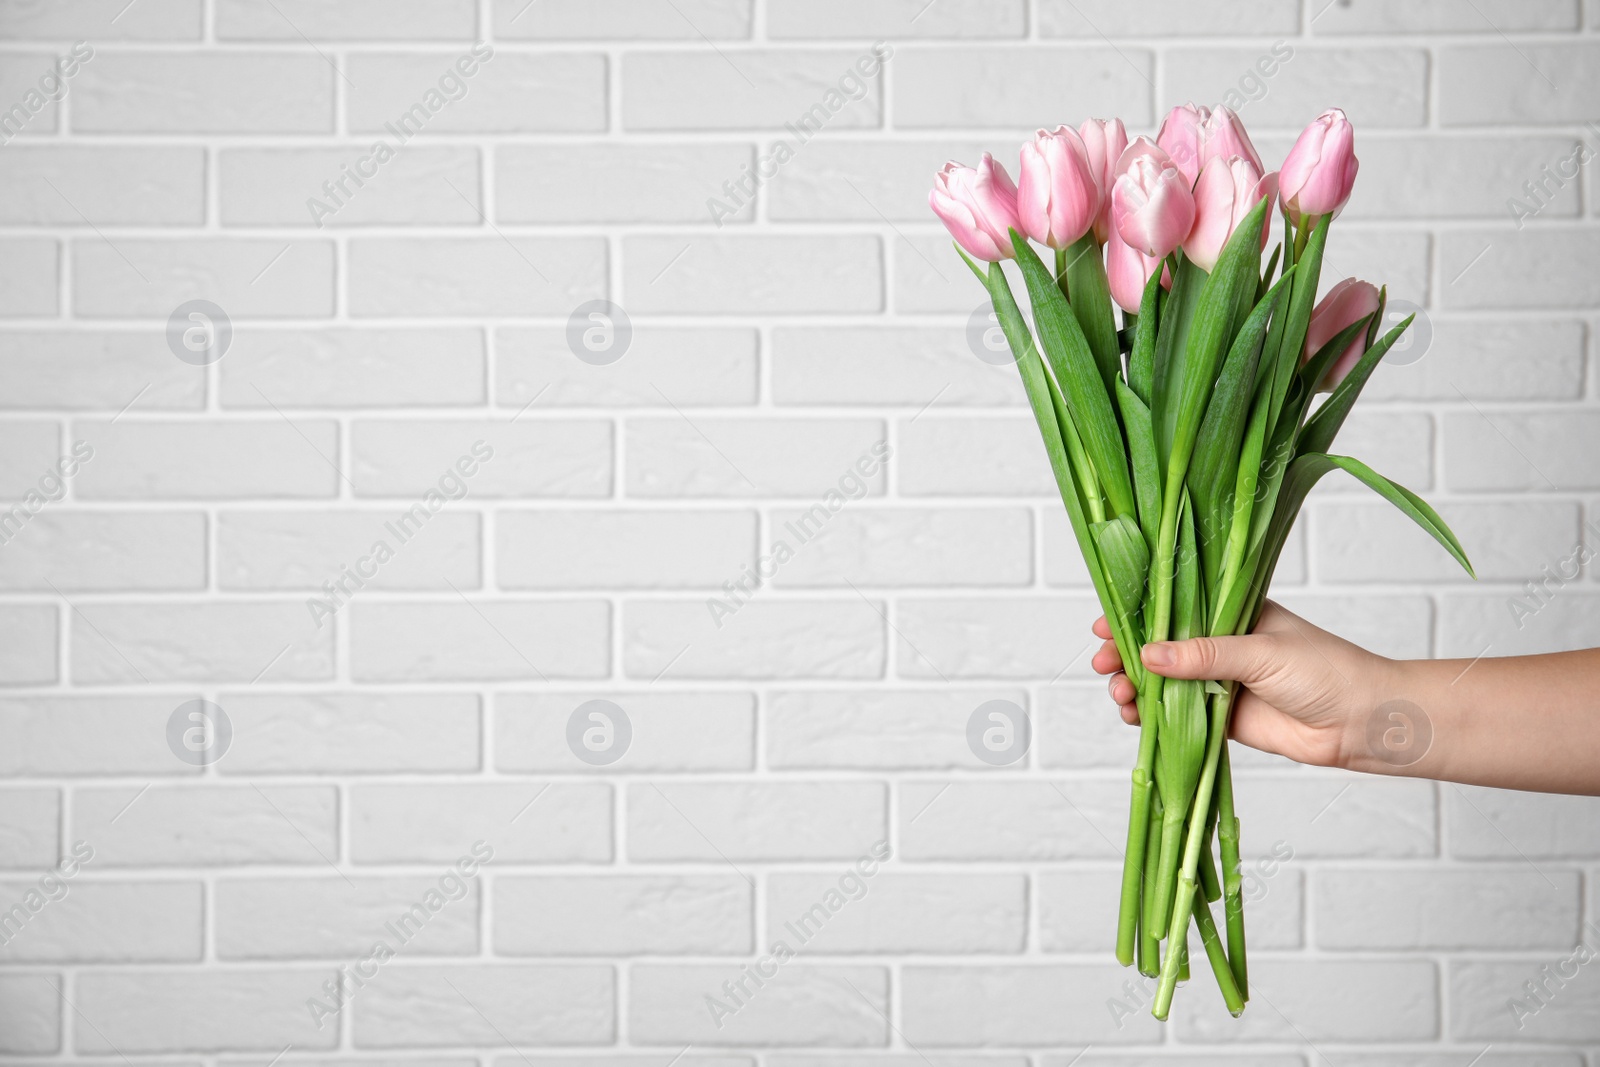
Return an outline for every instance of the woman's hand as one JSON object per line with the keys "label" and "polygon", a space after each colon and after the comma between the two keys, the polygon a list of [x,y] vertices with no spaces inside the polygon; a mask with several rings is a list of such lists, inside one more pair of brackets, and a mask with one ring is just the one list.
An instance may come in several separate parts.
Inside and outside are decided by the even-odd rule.
{"label": "woman's hand", "polygon": [[[1245,687],[1234,703],[1230,736],[1242,744],[1312,765],[1350,767],[1365,764],[1368,720],[1389,693],[1393,663],[1316,627],[1269,601],[1251,635],[1162,642],[1143,647],[1143,666],[1166,678],[1237,681]],[[1122,669],[1122,659],[1103,616],[1094,623],[1094,634],[1107,640],[1092,661],[1096,672],[1111,675],[1110,693],[1128,724],[1139,723],[1134,686]]]}

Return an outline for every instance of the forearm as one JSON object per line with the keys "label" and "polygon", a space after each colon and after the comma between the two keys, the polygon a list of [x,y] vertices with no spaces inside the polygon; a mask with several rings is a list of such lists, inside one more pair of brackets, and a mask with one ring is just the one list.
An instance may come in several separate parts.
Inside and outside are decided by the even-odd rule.
{"label": "forearm", "polygon": [[1467,660],[1393,661],[1383,666],[1373,710],[1350,721],[1346,737],[1347,766],[1357,770],[1523,790],[1600,795],[1600,649],[1544,655]]}

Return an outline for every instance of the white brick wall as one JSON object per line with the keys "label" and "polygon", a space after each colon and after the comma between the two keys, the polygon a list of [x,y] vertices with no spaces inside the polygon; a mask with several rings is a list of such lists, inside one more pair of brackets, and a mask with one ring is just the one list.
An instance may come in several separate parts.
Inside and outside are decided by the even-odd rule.
{"label": "white brick wall", "polygon": [[[80,40],[93,52],[0,152],[0,511],[34,491],[52,499],[0,548],[0,1063],[411,1067],[1321,1067],[1598,1067],[1600,966],[1586,965],[1519,1027],[1507,1003],[1600,933],[1600,804],[1311,771],[1248,752],[1238,756],[1255,1000],[1234,1022],[1199,972],[1165,1029],[1108,956],[1133,741],[1087,670],[1093,603],[1012,368],[978,359],[966,330],[982,299],[924,202],[942,160],[1008,153],[1029,127],[1117,112],[1144,134],[1171,104],[1232,94],[1269,160],[1324,106],[1343,105],[1358,126],[1362,177],[1329,251],[1329,282],[1354,272],[1425,308],[1433,342],[1414,364],[1380,369],[1344,446],[1437,501],[1479,565],[1479,583],[1346,478],[1317,491],[1279,569],[1279,596],[1294,609],[1386,654],[1479,656],[1600,644],[1600,587],[1588,566],[1519,627],[1509,602],[1600,536],[1600,408],[1593,336],[1600,305],[1600,170],[1563,181],[1520,229],[1506,204],[1600,130],[1600,2],[1523,0],[0,0],[0,111]],[[753,196],[729,192],[880,38],[893,55]],[[1033,739],[1022,760],[994,767],[967,747],[968,717],[994,699],[1029,710]],[[221,305],[233,334],[221,361],[197,367],[168,348],[168,316],[196,298]],[[633,336],[620,361],[581,361],[569,346],[569,315],[597,299],[625,308]],[[221,761],[199,767],[168,739],[173,713],[197,697],[224,708],[233,736]],[[775,978],[753,981],[761,955],[832,892],[840,906]],[[358,186],[348,175],[432,91],[436,115]],[[749,1000],[718,1027],[704,999],[742,980]],[[78,444],[93,451],[61,490],[47,471]],[[79,844],[93,854],[48,886],[40,878]],[[579,711],[596,699],[625,710],[626,724]],[[609,726],[622,758],[581,739]],[[894,857],[852,875],[880,839]]]}

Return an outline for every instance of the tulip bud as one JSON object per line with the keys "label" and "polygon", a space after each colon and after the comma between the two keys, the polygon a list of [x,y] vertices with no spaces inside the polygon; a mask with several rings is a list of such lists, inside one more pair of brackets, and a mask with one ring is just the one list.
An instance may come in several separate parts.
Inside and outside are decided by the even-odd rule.
{"label": "tulip bud", "polygon": [[[1380,303],[1380,291],[1371,283],[1348,277],[1332,287],[1312,311],[1308,325],[1302,362],[1308,359],[1339,333],[1362,318],[1377,311]],[[1366,333],[1361,331],[1352,341],[1349,346],[1333,360],[1318,387],[1319,391],[1331,389],[1349,373],[1365,351]]]}
{"label": "tulip bud", "polygon": [[1161,260],[1145,256],[1122,240],[1114,226],[1106,241],[1107,277],[1110,293],[1119,306],[1129,313],[1139,313],[1144,288],[1155,270],[1161,268]]}
{"label": "tulip bud", "polygon": [[1118,176],[1112,189],[1112,216],[1115,228],[1125,242],[1146,256],[1161,259],[1181,244],[1188,235],[1194,220],[1195,206],[1191,188],[1171,159],[1158,147],[1140,137],[1125,150],[1117,166]]}
{"label": "tulip bud", "polygon": [[1084,144],[1075,130],[1062,126],[1052,133],[1041,130],[1021,147],[1017,205],[1021,233],[1054,249],[1064,249],[1087,233],[1098,214],[1100,193]]}
{"label": "tulip bud", "polygon": [[1100,207],[1094,223],[1094,231],[1098,241],[1105,244],[1111,231],[1111,192],[1116,175],[1115,166],[1128,143],[1125,129],[1120,119],[1113,118],[1109,120],[1088,119],[1080,126],[1079,133],[1087,154],[1090,172],[1095,178],[1100,194]]}
{"label": "tulip bud", "polygon": [[1227,159],[1233,156],[1239,156],[1251,162],[1258,173],[1265,171],[1262,162],[1238,114],[1226,106],[1217,106],[1202,125],[1202,136],[1200,148],[1202,172],[1206,163],[1215,158]]}
{"label": "tulip bud", "polygon": [[1303,131],[1280,168],[1280,191],[1282,199],[1292,218],[1297,220],[1303,215],[1337,215],[1349,198],[1358,169],[1353,147],[1353,129],[1342,110],[1335,108],[1324,112]]}
{"label": "tulip bud", "polygon": [[962,248],[976,258],[990,262],[1015,256],[1009,229],[1022,229],[1017,216],[1017,189],[1002,166],[994,162],[989,153],[984,153],[977,169],[950,162],[937,174],[929,199],[930,205]]}
{"label": "tulip bud", "polygon": [[[1276,193],[1277,173],[1262,177],[1256,167],[1246,159],[1235,156],[1228,159],[1213,158],[1203,167],[1194,191],[1196,217],[1193,228],[1182,246],[1187,257],[1208,272],[1213,269],[1222,250],[1238,225],[1259,201]],[[1270,230],[1270,220],[1262,227],[1261,244],[1265,246]]]}
{"label": "tulip bud", "polygon": [[1205,135],[1204,130],[1211,117],[1209,109],[1189,103],[1172,109],[1165,118],[1157,134],[1156,143],[1171,159],[1192,189],[1203,163],[1202,148]]}

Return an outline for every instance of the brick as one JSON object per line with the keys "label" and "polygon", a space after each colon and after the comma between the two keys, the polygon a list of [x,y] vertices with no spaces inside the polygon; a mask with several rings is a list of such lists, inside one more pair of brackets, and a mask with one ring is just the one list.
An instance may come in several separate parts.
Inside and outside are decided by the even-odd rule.
{"label": "brick", "polygon": [[465,316],[566,315],[580,304],[606,295],[607,252],[601,239],[502,235],[491,237],[437,238],[409,237],[353,239],[349,249],[349,308],[354,316]]}
{"label": "brick", "polygon": [[[1315,550],[1319,580],[1334,582],[1469,582],[1469,576],[1437,542],[1386,501],[1374,504],[1347,502],[1320,504],[1314,512]],[[1514,504],[1468,503],[1442,505],[1438,512],[1467,550],[1479,580],[1517,580],[1539,577],[1539,567],[1575,557],[1580,545],[1578,508],[1575,504],[1543,502]],[[1382,552],[1372,552],[1372,545],[1383,545]]]}
{"label": "brick", "polygon": [[1103,1005],[1125,978],[1113,962],[1089,965],[916,965],[903,967],[901,997],[905,1040],[919,1047],[962,1047],[1000,1044],[1023,1047],[1144,1044],[1160,1041],[1162,1026],[1145,1011],[1136,1010],[1120,1019]]}
{"label": "brick", "polygon": [[[459,482],[465,484],[467,497],[604,497],[611,492],[611,424],[601,420],[542,419],[536,416],[522,419],[432,420],[427,421],[363,419],[351,427],[352,472],[357,496],[404,497],[409,505],[431,491],[460,500]],[[462,477],[461,471],[473,469],[475,456],[479,460],[472,474]],[[482,441],[484,448],[472,451]]]}
{"label": "brick", "polygon": [[746,510],[645,510],[608,508],[604,511],[579,510],[503,511],[495,515],[497,582],[502,589],[659,588],[707,587],[717,589],[756,564],[757,513]]}
{"label": "brick", "polygon": [[1432,782],[1397,779],[1306,776],[1266,777],[1236,775],[1236,806],[1242,826],[1242,855],[1249,857],[1268,855],[1279,842],[1292,849],[1296,859],[1353,858],[1427,858],[1438,854],[1437,799]]}
{"label": "brick", "polygon": [[[834,1048],[883,1047],[889,1041],[889,981],[887,969],[874,966],[818,965],[790,961],[736,1008],[723,991],[724,983],[739,981],[745,964],[733,960],[709,965],[643,964],[631,968],[628,1031],[633,1041],[654,1045],[737,1046],[812,1046]],[[713,1015],[704,998],[716,997],[730,1015]]]}
{"label": "brick", "polygon": [[329,679],[333,676],[333,631],[314,632],[301,605],[283,601],[179,602],[117,602],[76,606],[71,622],[72,680],[79,685],[131,684],[139,681],[252,682],[259,678],[302,681]]}
{"label": "brick", "polygon": [[[1041,948],[1048,953],[1104,953],[1110,931],[1116,930],[1120,900],[1121,866],[1044,872],[1036,878]],[[1265,950],[1301,948],[1304,917],[1303,873],[1279,861],[1247,860],[1242,863],[1243,893],[1249,948]],[[1222,923],[1223,904],[1211,904],[1215,922]],[[1198,937],[1190,938],[1195,954],[1201,951]]]}
{"label": "brick", "polygon": [[24,974],[0,975],[0,1050],[9,1053],[52,1053],[61,1049],[61,1026],[63,977],[54,973],[28,973]]}
{"label": "brick", "polygon": [[[752,404],[757,400],[758,338],[753,329],[710,327],[635,327],[621,360],[597,366],[578,360],[569,344],[565,327],[502,328],[496,331],[496,401],[515,411],[536,400],[541,406],[626,407],[715,406]],[[657,385],[661,381],[671,382],[670,396]]]}
{"label": "brick", "polygon": [[[1593,647],[1600,642],[1600,596],[1551,584],[1545,593],[1537,583],[1532,593],[1524,586],[1498,594],[1462,594],[1441,596],[1440,615],[1439,655],[1469,659],[1482,655],[1499,656],[1528,655]],[[1556,560],[1549,561],[1553,572]]]}
{"label": "brick", "polygon": [[1457,870],[1403,871],[1376,869],[1336,869],[1319,872],[1313,881],[1318,945],[1338,949],[1514,949],[1540,946],[1555,949],[1573,946],[1579,934],[1580,888],[1577,872],[1476,868]]}
{"label": "brick", "polygon": [[[0,224],[80,226],[86,217],[94,225],[200,225],[204,219],[204,153],[201,148],[103,146],[87,147],[14,145],[0,160],[0,179],[11,193],[0,207]],[[106,173],[116,173],[116,182],[103,180]]]}
{"label": "brick", "polygon": [[831,312],[877,312],[883,307],[883,249],[877,237],[862,235],[812,236],[774,235],[751,236],[641,235],[623,239],[623,301],[630,313],[795,314]]}
{"label": "brick", "polygon": [[479,153],[473,148],[407,146],[396,151],[392,159],[375,159],[372,144],[353,144],[332,148],[296,149],[228,149],[219,153],[220,218],[224,225],[251,226],[341,227],[380,224],[429,225],[474,225],[481,219],[477,207],[449,188],[466,193],[481,187]]}
{"label": "brick", "polygon": [[479,701],[474,695],[449,693],[278,693],[271,695],[228,691],[218,698],[234,725],[236,741],[217,769],[224,774],[434,772],[471,772],[479,769]]}
{"label": "brick", "polygon": [[58,642],[58,615],[53,605],[10,605],[0,611],[0,685],[52,684],[57,678]]}
{"label": "brick", "polygon": [[[1430,239],[1426,234],[1414,232],[1344,231],[1336,237],[1330,236],[1331,247],[1325,256],[1320,276],[1319,293],[1325,297],[1328,290],[1347,277],[1356,277],[1386,286],[1392,298],[1405,299],[1420,305],[1429,303]],[[1445,270],[1438,286],[1441,290],[1452,275]]]}
{"label": "brick", "polygon": [[[546,773],[687,772],[750,770],[754,764],[755,702],[751,694],[739,692],[680,693],[676,692],[565,693],[561,694],[499,694],[495,700],[495,768],[507,773]],[[568,723],[584,704],[595,699],[608,700],[620,707],[628,718],[630,737],[623,755],[612,765],[593,765],[579,759],[569,748]],[[585,717],[579,720],[587,725],[594,721]]]}
{"label": "brick", "polygon": [[70,777],[100,775],[166,776],[194,774],[197,769],[176,759],[166,744],[166,724],[186,696],[92,696],[44,694],[0,699],[0,732],[18,742],[0,754],[0,775],[30,777]]}
{"label": "brick", "polygon": [[84,973],[76,981],[76,1011],[70,1012],[75,1050],[86,1053],[147,1053],[218,1050],[278,1052],[287,1044],[303,1049],[333,1049],[338,1043],[338,1027],[318,1028],[305,1001],[323,996],[321,983],[334,980],[332,969],[244,970],[188,968]]}
{"label": "brick", "polygon": [[1032,577],[1032,515],[1027,509],[874,508],[843,511],[820,527],[814,514],[800,510],[774,509],[770,514],[775,540],[794,545],[795,558],[778,571],[773,583],[779,587],[845,586],[854,583],[882,586],[1011,586],[1030,584]]}
{"label": "brick", "polygon": [[[1518,959],[1455,960],[1448,963],[1448,984],[1451,1007],[1449,1038],[1464,1041],[1492,1039],[1510,1042],[1590,1042],[1600,1021],[1593,969],[1576,960],[1571,948]],[[1593,948],[1593,931],[1591,926],[1583,940]],[[1531,995],[1526,984],[1531,982],[1537,996]]]}
{"label": "brick", "polygon": [[154,589],[171,590],[198,590],[205,587],[206,525],[204,514],[185,512],[76,512],[41,513],[4,541],[6,551],[0,554],[0,588],[45,591],[52,589],[110,591]]}
{"label": "brick", "polygon": [[767,33],[771,38],[865,38],[884,37],[896,40],[907,38],[1018,38],[1025,35],[1027,19],[1024,0],[960,0],[924,8],[925,0],[898,0],[866,6],[843,0],[825,0],[819,3],[802,0],[768,0]]}
{"label": "brick", "polygon": [[[1588,308],[1600,301],[1600,282],[1595,282],[1595,271],[1600,269],[1600,233],[1591,230],[1536,228],[1529,227],[1519,232],[1504,229],[1459,231],[1440,234],[1440,296],[1444,307],[1465,309],[1488,308]],[[1561,269],[1549,270],[1550,264],[1559,264]]]}
{"label": "brick", "polygon": [[1596,60],[1600,58],[1600,45],[1592,43],[1502,43],[1484,46],[1452,45],[1438,49],[1439,120],[1444,127],[1499,123],[1524,123],[1533,115],[1542,124],[1580,123],[1592,118],[1592,101],[1600,87],[1596,77]]}
{"label": "brick", "polygon": [[1342,596],[1289,590],[1276,591],[1272,598],[1288,610],[1313,624],[1380,655],[1398,659],[1429,658],[1431,651],[1434,612],[1432,602],[1424,595],[1400,596],[1352,592]]}
{"label": "brick", "polygon": [[882,421],[870,418],[751,418],[678,414],[652,418],[638,417],[628,420],[626,430],[629,461],[626,476],[628,495],[643,497],[796,496],[819,501],[832,492],[832,503],[883,494],[885,461],[893,462]]}
{"label": "brick", "polygon": [[1506,0],[1479,3],[1478,10],[1458,7],[1445,0],[1426,0],[1401,6],[1384,4],[1375,0],[1354,0],[1327,8],[1311,22],[1316,34],[1395,33],[1480,33],[1487,34],[1523,31],[1554,31],[1576,29],[1579,23],[1577,0],[1535,0],[1529,3]]}
{"label": "brick", "polygon": [[1029,861],[1119,857],[1126,832],[1128,787],[1121,777],[1114,781],[1057,782],[1045,779],[1022,782],[904,782],[899,786],[898,806],[899,858],[912,861]]}
{"label": "brick", "polygon": [[221,307],[230,318],[323,317],[334,311],[334,248],[331,242],[319,240],[281,241],[277,239],[168,239],[119,237],[114,247],[98,239],[74,240],[72,275],[74,313],[82,317],[151,318],[166,320],[180,305],[195,299],[206,299]]}
{"label": "brick", "polygon": [[882,121],[881,60],[867,47],[855,50],[761,50],[706,53],[684,52],[630,52],[623,60],[621,72],[622,125],[626,130],[780,130],[801,147],[820,130],[878,128]]}
{"label": "brick", "polygon": [[[719,219],[707,202],[728,196],[723,183],[737,180],[756,163],[751,145],[712,142],[686,145],[609,143],[505,146],[496,152],[496,216],[501,222],[548,223],[706,222]],[[735,214],[739,221],[750,221],[754,205],[747,201]],[[570,179],[573,173],[585,174],[585,180],[576,186]]]}
{"label": "brick", "polygon": [[480,840],[493,849],[493,863],[603,863],[611,861],[611,787],[600,783],[521,783],[513,784],[357,785],[349,792],[350,854],[355,863],[454,862]]}
{"label": "brick", "polygon": [[464,597],[425,603],[356,604],[350,616],[350,671],[360,681],[463,681],[606,677],[609,667],[610,608],[605,601],[464,600]]}
{"label": "brick", "polygon": [[[1419,127],[1425,125],[1428,72],[1428,53],[1418,48],[1341,48],[1263,43],[1254,47],[1177,48],[1166,52],[1163,62],[1163,97],[1172,100],[1228,100],[1228,94],[1243,95],[1250,103],[1243,116],[1253,125],[1300,129],[1328,105],[1325,88],[1333,77],[1341,80],[1341,105],[1357,128]],[[1252,99],[1248,94],[1253,85],[1265,81],[1266,93]]]}
{"label": "brick", "polygon": [[1164,0],[1135,9],[1111,0],[1042,0],[1039,16],[1040,34],[1045,37],[1093,38],[1098,35],[1146,37],[1157,26],[1165,36],[1297,35],[1300,28],[1299,5],[1291,0],[1253,0],[1210,11],[1199,9],[1180,0]]}
{"label": "brick", "polygon": [[[499,51],[477,63],[473,74],[462,78],[458,64],[464,57],[470,67],[474,56],[464,49],[459,52],[391,54],[356,53],[347,59],[347,72],[354,86],[347,89],[346,120],[351,132],[385,132],[389,123],[402,133],[388,132],[387,141],[404,145],[406,132],[427,134],[479,132],[487,133],[600,131],[606,129],[607,61],[603,55],[574,53],[527,54]],[[430,113],[424,120],[417,108]]]}
{"label": "brick", "polygon": [[[202,955],[202,884],[196,881],[163,881],[143,882],[63,880],[65,895],[50,899],[19,928],[14,922],[5,929],[9,938],[0,950],[0,961],[10,964],[37,962],[198,962]],[[38,881],[0,884],[0,899],[8,907],[21,904],[28,892],[40,893]]]}
{"label": "brick", "polygon": [[1173,1018],[1179,1038],[1186,1042],[1258,1042],[1337,1041],[1354,1044],[1431,1040],[1440,1035],[1440,978],[1434,962],[1414,959],[1382,958],[1343,961],[1262,958],[1254,955],[1250,961],[1250,987],[1263,1003],[1271,1003],[1277,1011],[1248,1011],[1237,1021],[1230,1019],[1212,982],[1194,981],[1192,995],[1175,999]]}
{"label": "brick", "polygon": [[414,0],[399,3],[383,0],[360,0],[331,8],[310,0],[220,0],[215,16],[217,38],[224,40],[267,40],[300,41],[306,39],[412,39],[432,41],[451,38],[471,39],[475,31],[475,4],[470,0]]}
{"label": "brick", "polygon": [[58,859],[58,830],[61,819],[61,799],[59,791],[53,788],[19,787],[0,790],[0,843],[0,868],[38,869],[54,865]]}
{"label": "brick", "polygon": [[745,954],[752,950],[753,888],[736,875],[670,875],[652,876],[570,876],[500,877],[495,884],[494,946],[497,953],[514,956],[577,956],[658,954]]}
{"label": "brick", "polygon": [[674,678],[815,679],[874,679],[882,677],[887,655],[882,602],[854,598],[739,601],[731,615],[725,607],[712,611],[708,601],[656,600],[629,602],[624,609],[622,631],[624,672],[628,678],[655,681],[669,674]]}
{"label": "brick", "polygon": [[306,54],[231,52],[226,54],[125,52],[101,54],[83,66],[73,84],[73,123],[75,131],[105,133],[329,133],[334,129],[334,69],[319,56]]}
{"label": "brick", "polygon": [[1047,585],[1059,587],[1074,587],[1088,591],[1092,584],[1082,553],[1064,508],[1045,503],[1042,510],[1042,535],[1041,540],[1044,557],[1043,576]]}
{"label": "brick", "polygon": [[724,783],[632,782],[627,786],[625,831],[629,858],[638,862],[704,862],[854,860],[886,836],[886,792],[879,783],[839,781],[813,782],[787,781]]}
{"label": "brick", "polygon": [[[1580,143],[1572,137],[1552,136],[1506,138],[1463,135],[1428,137],[1410,136],[1363,138],[1360,150],[1361,175],[1346,210],[1351,218],[1504,218],[1509,216],[1508,197],[1525,197],[1524,182],[1542,182],[1541,167],[1571,160]],[[1563,189],[1551,184],[1541,198],[1549,201],[1538,214],[1546,218],[1579,215],[1578,184],[1570,180]],[[1449,183],[1435,180],[1441,173],[1453,176]]]}
{"label": "brick", "polygon": [[[218,520],[217,565],[220,588],[231,590],[306,590],[321,596],[324,583],[345,581],[345,574],[355,573],[362,589],[474,589],[480,587],[479,518],[476,514],[442,513],[417,530],[408,525],[409,539],[402,541],[393,530],[402,513],[398,507],[390,511],[318,512],[252,510],[221,512]],[[380,543],[393,553],[392,560],[379,562],[374,551]],[[313,613],[312,622],[320,624],[321,616]]]}
{"label": "brick", "polygon": [[8,0],[0,10],[0,36],[10,39],[48,40],[90,38],[97,40],[198,40],[201,36],[202,0],[180,0],[125,10],[125,0],[93,0],[69,6],[40,5],[24,0]]}
{"label": "brick", "polygon": [[1098,602],[1090,598],[976,597],[902,599],[896,615],[896,669],[899,677],[929,679],[977,678],[996,679],[1041,678],[1055,680],[1070,669],[1086,677],[1089,657],[1078,654],[1078,650],[1101,642],[1090,633],[1091,622],[1101,613]]}
{"label": "brick", "polygon": [[1583,454],[1600,445],[1600,413],[1588,410],[1482,410],[1446,413],[1443,422],[1445,480],[1450,489],[1467,491],[1592,489],[1600,485],[1600,480],[1568,460],[1573,454]]}
{"label": "brick", "polygon": [[[4,126],[0,126],[0,143],[9,142],[16,134],[35,135],[55,133],[58,128],[60,107],[58,91],[52,93],[50,77],[56,75],[55,64],[70,50],[64,50],[56,55],[43,52],[3,52],[5,72],[0,78],[0,98],[5,101],[7,120]],[[64,61],[63,70],[72,63],[69,59]],[[14,108],[21,107],[20,114]]]}
{"label": "brick", "polygon": [[[963,321],[969,321],[973,315],[992,315],[992,306],[983,288],[956,256],[947,233],[941,230],[936,233],[907,233],[899,242],[893,261],[891,309],[900,312],[947,312],[968,317]],[[1012,278],[1013,292],[1019,295],[1024,292],[1020,278]]]}
{"label": "brick", "polygon": [[[611,966],[461,964],[445,966],[387,966],[362,994],[354,1010],[354,1043],[359,1048],[407,1048],[419,1046],[495,1046],[505,1043],[536,1045],[599,1045],[613,1042],[616,1028],[616,979]],[[540,1011],[527,1010],[530,1004],[540,1005]]]}
{"label": "brick", "polygon": [[890,768],[906,770],[985,769],[991,766],[972,753],[967,740],[968,721],[979,706],[991,700],[1006,700],[1025,709],[1029,706],[1026,693],[1017,689],[920,690],[892,688],[778,690],[767,696],[765,719],[767,766],[776,769]]}
{"label": "brick", "polygon": [[1042,766],[1079,768],[1108,767],[1122,771],[1132,767],[1137,749],[1137,730],[1123,723],[1108,694],[1106,681],[1097,679],[1093,681],[1063,682],[1041,687],[1033,710],[1034,747]]}
{"label": "brick", "polygon": [[1469,786],[1445,785],[1449,855],[1463,859],[1489,859],[1513,861],[1514,870],[1542,875],[1546,881],[1555,881],[1555,873],[1536,866],[1528,872],[1532,861],[1589,856],[1600,819],[1594,805],[1577,797],[1542,793],[1522,793]]}
{"label": "brick", "polygon": [[1582,324],[1575,320],[1530,320],[1502,322],[1442,317],[1442,313],[1428,313],[1432,337],[1419,359],[1404,366],[1381,364],[1361,394],[1369,400],[1460,400],[1463,395],[1472,400],[1506,401],[1576,399],[1583,391],[1585,337]]}
{"label": "brick", "polygon": [[493,0],[493,20],[495,37],[508,40],[617,39],[748,39],[752,23],[752,0],[681,0],[674,9],[665,9],[649,0],[543,0],[532,6],[524,0]]}
{"label": "brick", "polygon": [[[1051,125],[1062,121],[1052,100],[1071,99],[1077,112],[1086,115],[1119,114],[1130,128],[1148,126],[1154,118],[1151,104],[1154,63],[1152,53],[1140,48],[1104,49],[1098,43],[1092,48],[1036,45],[965,47],[958,54],[963,77],[951,78],[952,52],[914,46],[897,49],[891,62],[894,87],[894,120],[897,128],[1016,128]],[[1030,87],[1051,84],[1051,93],[1042,95]],[[970,92],[971,85],[986,85],[984,93]]]}
{"label": "brick", "polygon": [[473,955],[478,949],[479,880],[448,871],[440,875],[347,879],[337,877],[218,879],[215,891],[216,953],[223,960],[319,958],[359,958],[369,953],[375,943],[382,942],[403,955]]}
{"label": "brick", "polygon": [[315,865],[331,864],[338,855],[336,790],[331,786],[241,786],[155,785],[145,789],[125,786],[78,789],[74,797],[71,834],[95,845],[94,867],[274,864]]}
{"label": "brick", "polygon": [[58,313],[59,301],[57,285],[59,250],[56,240],[40,238],[13,238],[0,240],[0,306],[0,317],[53,317]]}
{"label": "brick", "polygon": [[853,1054],[825,1053],[807,1055],[801,1054],[773,1054],[766,1059],[776,1067],[912,1067],[912,1062],[936,1064],[940,1067],[1025,1067],[1027,1059],[1023,1057],[982,1054],[964,1055],[959,1054],[943,1055],[935,1053],[924,1060],[921,1053],[867,1052]]}
{"label": "brick", "polygon": [[72,431],[95,451],[76,476],[75,494],[82,499],[238,499],[252,497],[332,497],[337,491],[338,424],[329,419],[285,419],[275,415],[248,421],[117,421],[77,420]]}
{"label": "brick", "polygon": [[804,951],[830,954],[1017,953],[1025,947],[1027,921],[1026,882],[1019,874],[903,874],[880,870],[864,878],[857,867],[834,872],[774,874],[768,878],[767,942],[803,943]]}
{"label": "brick", "polygon": [[972,349],[969,332],[949,328],[853,327],[777,327],[773,332],[773,398],[779,404],[816,404],[938,406],[1016,406],[1027,402],[1017,373],[1011,364],[996,365],[979,358]]}
{"label": "brick", "polygon": [[[27,503],[29,508],[45,506],[21,500],[31,491],[36,491],[38,496],[59,495],[45,475],[58,478],[63,469],[56,462],[70,453],[60,448],[61,433],[59,424],[53,421],[31,420],[0,420],[0,444],[4,458],[0,462],[0,492],[7,498],[14,498],[18,504]],[[17,522],[14,518],[9,526],[0,532],[14,534]],[[7,500],[8,509],[12,500]]]}
{"label": "brick", "polygon": [[899,490],[903,496],[964,496],[983,495],[1059,497],[1037,424],[1026,415],[985,418],[926,414],[897,424],[898,437],[896,458]]}
{"label": "brick", "polygon": [[[932,218],[926,199],[935,174],[952,158],[975,165],[983,152],[993,147],[981,141],[939,139],[889,142],[813,141],[784,164],[780,172],[765,185],[768,218],[779,221],[883,221],[926,223]],[[900,243],[896,246],[905,254],[918,255],[919,245]],[[954,261],[946,242],[939,262]],[[930,16],[944,7],[940,4],[926,10]],[[772,150],[764,147],[761,155],[770,155]]]}
{"label": "brick", "polygon": [[49,332],[39,331],[7,331],[0,334],[0,366],[8,382],[7,396],[0,398],[0,408],[106,408],[116,412],[133,402],[140,409],[200,409],[205,403],[205,370],[174,359],[161,336],[153,332],[95,331]]}

